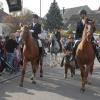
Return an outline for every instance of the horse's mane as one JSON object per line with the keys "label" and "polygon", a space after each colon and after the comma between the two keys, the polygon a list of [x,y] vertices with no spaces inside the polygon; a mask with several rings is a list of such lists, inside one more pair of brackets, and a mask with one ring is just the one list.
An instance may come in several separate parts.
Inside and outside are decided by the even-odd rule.
{"label": "horse's mane", "polygon": [[22,33],[24,40],[24,41],[28,39],[29,37],[31,41],[32,39],[32,33],[29,32],[30,27],[28,25],[24,25],[22,31],[23,35]]}
{"label": "horse's mane", "polygon": [[88,31],[89,33],[88,29],[88,25],[86,23],[83,31],[82,38],[81,40],[84,42],[87,38],[88,36]]}

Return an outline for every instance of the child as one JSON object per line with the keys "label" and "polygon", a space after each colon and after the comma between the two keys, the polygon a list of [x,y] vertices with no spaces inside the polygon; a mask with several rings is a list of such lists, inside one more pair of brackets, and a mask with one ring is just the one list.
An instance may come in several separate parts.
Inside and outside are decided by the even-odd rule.
{"label": "child", "polygon": [[[68,40],[65,47],[64,48],[64,56],[61,63],[61,67],[62,67],[64,63],[65,70],[65,74],[64,77],[67,78],[67,73],[69,68],[70,69],[71,75],[72,78],[74,74],[75,76],[75,69],[74,65],[75,65],[74,59],[71,58],[73,58],[72,55],[73,57],[72,53],[73,49],[74,41],[73,37],[70,35],[69,34]],[[64,62],[65,59],[65,64]]]}
{"label": "child", "polygon": [[[63,66],[64,58],[67,56],[68,59],[66,60],[70,61],[73,60],[72,57],[73,59],[72,54],[74,42],[74,40],[72,36],[70,35],[69,35],[66,43],[64,47],[64,51],[63,49],[64,53],[64,56],[61,63],[61,66]],[[69,56],[69,57],[68,58],[68,56]]]}
{"label": "child", "polygon": [[17,73],[20,69],[20,62],[21,56],[20,49],[19,45],[18,45],[15,50],[14,52],[14,56],[13,65],[15,68]]}

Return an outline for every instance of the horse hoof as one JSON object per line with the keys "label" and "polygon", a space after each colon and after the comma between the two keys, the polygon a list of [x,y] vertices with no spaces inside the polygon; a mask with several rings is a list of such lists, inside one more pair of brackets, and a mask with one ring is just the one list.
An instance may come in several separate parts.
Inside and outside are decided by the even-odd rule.
{"label": "horse hoof", "polygon": [[23,84],[19,84],[20,87],[23,87]]}
{"label": "horse hoof", "polygon": [[40,77],[43,77],[43,74],[40,74]]}
{"label": "horse hoof", "polygon": [[36,84],[36,81],[32,81],[32,84]]}
{"label": "horse hoof", "polygon": [[89,85],[93,84],[91,82],[87,82],[88,86]]}
{"label": "horse hoof", "polygon": [[33,77],[31,77],[30,80],[33,80]]}
{"label": "horse hoof", "polygon": [[85,92],[85,88],[81,88],[80,91],[80,92],[84,93]]}
{"label": "horse hoof", "polygon": [[73,74],[71,74],[71,77],[73,77]]}
{"label": "horse hoof", "polygon": [[66,73],[64,76],[65,80],[67,77]]}

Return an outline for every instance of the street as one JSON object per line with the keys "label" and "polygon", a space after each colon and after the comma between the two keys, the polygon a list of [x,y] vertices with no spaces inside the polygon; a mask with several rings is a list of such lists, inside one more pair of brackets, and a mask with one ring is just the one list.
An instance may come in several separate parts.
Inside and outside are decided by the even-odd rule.
{"label": "street", "polygon": [[[44,77],[42,78],[39,77],[39,72],[37,72],[36,83],[37,81],[36,85],[32,84],[30,79],[31,73],[31,71],[28,71],[25,76],[24,85],[24,87],[19,87],[20,75],[12,79],[5,82],[0,83],[0,100],[100,100],[100,65],[98,61],[96,60],[95,60],[93,76],[92,77],[92,85],[86,85],[86,91],[83,93],[80,92],[80,71],[78,70],[76,70],[76,75],[72,78],[70,74],[70,70],[68,73],[68,77],[66,80],[64,77],[64,67],[57,66],[53,67],[48,66],[45,62],[45,60],[47,61],[49,56],[47,56],[44,60]],[[31,70],[31,66],[29,66],[29,70]]]}

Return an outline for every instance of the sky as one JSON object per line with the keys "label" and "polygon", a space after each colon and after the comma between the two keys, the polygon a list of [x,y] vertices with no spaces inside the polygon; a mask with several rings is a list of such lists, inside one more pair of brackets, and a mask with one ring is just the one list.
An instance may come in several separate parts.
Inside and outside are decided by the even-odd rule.
{"label": "sky", "polygon": [[[63,9],[64,6],[65,9],[69,8],[81,6],[87,5],[91,8],[89,9],[96,10],[100,7],[100,0],[56,0],[56,2],[57,2],[60,9]],[[40,0],[23,0],[23,8],[27,8],[31,10],[33,12],[39,15],[40,15]],[[45,16],[49,9],[51,4],[54,0],[41,0],[41,15],[42,17]],[[0,0],[0,2],[2,2],[3,3],[4,11],[8,13],[9,13],[8,8],[6,1],[7,0]]]}

